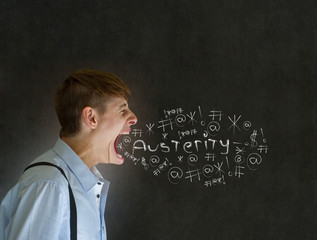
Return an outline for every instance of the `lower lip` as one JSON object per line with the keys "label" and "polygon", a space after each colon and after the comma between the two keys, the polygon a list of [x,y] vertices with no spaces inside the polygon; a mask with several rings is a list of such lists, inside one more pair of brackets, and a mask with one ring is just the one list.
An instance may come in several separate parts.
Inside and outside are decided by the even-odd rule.
{"label": "lower lip", "polygon": [[124,162],[124,158],[122,157],[117,156],[118,159],[123,163]]}

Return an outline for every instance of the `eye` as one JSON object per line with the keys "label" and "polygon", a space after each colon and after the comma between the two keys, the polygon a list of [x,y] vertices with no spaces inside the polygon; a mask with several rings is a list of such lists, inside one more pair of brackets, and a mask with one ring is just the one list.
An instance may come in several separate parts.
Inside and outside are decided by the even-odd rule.
{"label": "eye", "polygon": [[124,109],[121,111],[121,115],[124,115],[126,113],[126,109]]}

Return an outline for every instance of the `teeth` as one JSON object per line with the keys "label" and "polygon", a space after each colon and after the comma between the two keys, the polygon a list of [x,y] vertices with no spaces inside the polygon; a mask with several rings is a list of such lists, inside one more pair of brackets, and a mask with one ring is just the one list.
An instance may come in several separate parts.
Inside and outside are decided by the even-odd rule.
{"label": "teeth", "polygon": [[129,135],[129,132],[123,132],[120,134],[125,135]]}
{"label": "teeth", "polygon": [[122,157],[122,155],[118,154],[117,154],[121,159]]}

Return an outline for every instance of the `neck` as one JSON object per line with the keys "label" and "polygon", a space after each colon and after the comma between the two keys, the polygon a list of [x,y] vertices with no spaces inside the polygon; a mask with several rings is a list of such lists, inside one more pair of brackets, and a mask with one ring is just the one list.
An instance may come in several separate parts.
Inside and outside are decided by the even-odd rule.
{"label": "neck", "polygon": [[81,134],[71,137],[61,137],[62,140],[76,153],[89,169],[90,169],[96,165],[98,164],[96,163],[94,153],[90,137],[86,136],[87,137],[79,136]]}

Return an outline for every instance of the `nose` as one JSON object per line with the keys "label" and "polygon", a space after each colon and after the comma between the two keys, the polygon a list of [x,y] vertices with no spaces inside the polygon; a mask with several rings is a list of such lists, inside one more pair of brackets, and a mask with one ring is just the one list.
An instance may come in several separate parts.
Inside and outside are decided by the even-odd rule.
{"label": "nose", "polygon": [[128,123],[130,126],[133,125],[137,123],[137,118],[133,112],[131,110],[131,115],[128,120]]}

